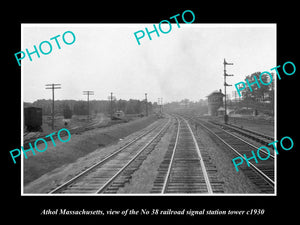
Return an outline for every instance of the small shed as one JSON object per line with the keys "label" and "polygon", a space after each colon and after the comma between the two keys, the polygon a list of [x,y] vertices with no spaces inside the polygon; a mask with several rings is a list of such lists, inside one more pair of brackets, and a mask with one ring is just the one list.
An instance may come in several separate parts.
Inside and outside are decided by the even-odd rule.
{"label": "small shed", "polygon": [[217,114],[218,116],[223,115],[225,115],[225,108],[224,107],[220,107],[219,109],[218,107]]}

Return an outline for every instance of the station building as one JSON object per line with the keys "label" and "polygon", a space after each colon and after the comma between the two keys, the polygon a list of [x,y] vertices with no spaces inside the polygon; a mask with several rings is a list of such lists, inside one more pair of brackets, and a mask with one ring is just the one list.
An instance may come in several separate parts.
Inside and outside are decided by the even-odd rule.
{"label": "station building", "polygon": [[219,91],[215,91],[211,93],[211,94],[207,96],[208,100],[208,114],[211,116],[218,116],[220,112],[219,112],[220,110],[219,109],[223,107],[223,97],[225,96],[220,89]]}

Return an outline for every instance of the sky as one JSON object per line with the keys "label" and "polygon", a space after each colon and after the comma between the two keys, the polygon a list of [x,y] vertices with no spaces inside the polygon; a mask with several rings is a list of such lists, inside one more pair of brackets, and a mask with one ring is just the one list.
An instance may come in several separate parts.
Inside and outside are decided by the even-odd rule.
{"label": "sky", "polygon": [[[244,80],[245,76],[258,71],[267,71],[276,66],[276,24],[185,24],[181,22],[179,28],[172,22],[172,29],[168,34],[164,34],[159,31],[159,38],[155,32],[151,34],[152,41],[146,36],[140,40],[141,46],[137,43],[134,33],[140,30],[153,30],[153,24],[22,24],[21,51],[34,51],[34,45],[38,48],[41,42],[48,41],[52,44],[52,52],[47,55],[40,54],[40,58],[35,54],[31,54],[32,62],[27,56],[21,61],[22,91],[23,102],[32,102],[38,99],[52,99],[51,90],[46,90],[44,85],[54,83],[61,84],[61,89],[55,90],[55,99],[60,100],[66,99],[87,100],[83,92],[89,90],[94,91],[94,95],[90,96],[90,100],[107,100],[111,92],[118,99],[144,99],[147,92],[148,100],[154,102],[159,98],[163,98],[163,102],[179,101],[186,98],[192,101],[203,99],[212,92],[221,89],[224,93],[223,78],[224,71],[223,64],[224,58],[235,65],[227,66],[227,73],[235,76],[227,78],[227,83],[234,85],[227,88],[227,93],[231,94],[235,91],[234,84]],[[62,35],[67,31],[71,31],[75,34],[76,40],[72,45],[66,45],[62,39]],[[49,40],[57,35],[61,49],[58,49],[55,40]],[[67,42],[72,40],[71,35],[65,35]],[[47,51],[47,45],[43,44],[43,50]]]}

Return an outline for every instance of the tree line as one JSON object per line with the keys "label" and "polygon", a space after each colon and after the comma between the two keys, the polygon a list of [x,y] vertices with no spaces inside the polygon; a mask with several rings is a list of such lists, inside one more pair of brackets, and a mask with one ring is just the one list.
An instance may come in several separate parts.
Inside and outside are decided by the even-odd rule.
{"label": "tree line", "polygon": [[[268,85],[262,85],[261,83],[259,88],[257,84],[255,84],[251,85],[252,92],[250,89],[248,85],[247,84],[245,89],[241,91],[243,101],[244,100],[260,102],[264,102],[271,103],[274,99],[274,78],[273,81]],[[261,73],[262,72],[256,72],[254,73],[246,76],[245,79],[245,84],[247,79],[249,83],[254,83],[255,81],[255,76],[258,79]],[[270,79],[269,75],[263,74],[261,77],[262,82],[265,83],[269,83]],[[272,77],[274,77],[274,73],[272,73]]]}
{"label": "tree line", "polygon": [[[121,100],[108,101],[110,100],[93,100],[89,101],[89,111],[90,115],[99,113],[110,114],[112,108],[113,112],[120,110],[127,114],[144,114],[146,110],[146,102],[144,101],[132,99],[128,100],[124,100],[120,99]],[[62,115],[66,118],[70,118],[74,115],[88,115],[88,102],[81,100],[55,100],[55,110],[54,108],[55,115]],[[40,107],[43,111],[43,115],[52,115],[52,100],[48,99],[40,99],[33,102],[34,103],[29,103],[25,102],[24,107],[34,106],[35,107]],[[152,112],[154,106],[156,108],[157,103],[152,104],[152,102],[148,102],[148,112]]]}
{"label": "tree line", "polygon": [[[235,96],[235,101],[231,101],[234,99],[229,100],[228,103],[229,106],[238,106],[240,109],[241,107],[252,108],[258,110],[261,112],[263,112],[272,116],[274,115],[274,78],[271,83],[268,85],[263,85],[259,82],[260,88],[256,83],[252,85],[251,86],[252,92],[250,89],[248,85],[246,85],[246,88],[241,91],[241,92],[242,97],[237,99]],[[244,82],[245,82],[245,84],[247,79],[250,84],[255,82],[255,76],[258,81],[260,76],[261,72],[256,72],[246,76]],[[261,77],[262,82],[265,83],[269,83],[270,79],[270,78],[267,74],[263,74]],[[275,77],[274,73],[271,73],[273,78]]]}

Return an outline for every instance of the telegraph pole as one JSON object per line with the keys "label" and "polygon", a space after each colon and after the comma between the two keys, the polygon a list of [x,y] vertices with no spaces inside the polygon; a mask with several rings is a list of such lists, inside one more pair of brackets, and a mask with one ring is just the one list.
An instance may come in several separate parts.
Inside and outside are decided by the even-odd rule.
{"label": "telegraph pole", "polygon": [[148,106],[147,97],[147,93],[145,93],[145,100],[146,112],[146,116],[148,116]]}
{"label": "telegraph pole", "polygon": [[162,115],[163,110],[162,106],[163,102],[163,98],[158,98],[158,104],[160,107],[160,112]]}
{"label": "telegraph pole", "polygon": [[89,107],[89,97],[90,95],[94,95],[94,91],[83,91],[83,95],[87,95],[88,108],[88,112],[87,119],[89,122],[89,113],[90,115],[89,110],[90,112]]}
{"label": "telegraph pole", "polygon": [[160,113],[162,113],[162,98],[158,98],[158,102],[159,108]]}
{"label": "telegraph pole", "polygon": [[226,73],[226,65],[233,65],[233,63],[227,63],[224,57],[224,63],[223,61],[224,67],[224,84],[225,98],[225,102],[224,107],[225,105],[224,109],[225,107],[224,120],[224,121],[226,125],[228,121],[227,108],[226,97],[227,99],[226,92],[226,86],[233,86],[226,83],[226,77],[228,76],[232,76],[234,75],[230,75]]}
{"label": "telegraph pole", "polygon": [[110,102],[110,111],[111,121],[113,117],[113,112],[112,105],[113,107],[112,102],[113,98],[113,94],[111,91]]}
{"label": "telegraph pole", "polygon": [[60,85],[62,84],[56,84],[52,83],[54,84],[47,84],[44,86],[48,86],[44,89],[52,89],[52,130],[54,130],[54,89],[61,89]]}

